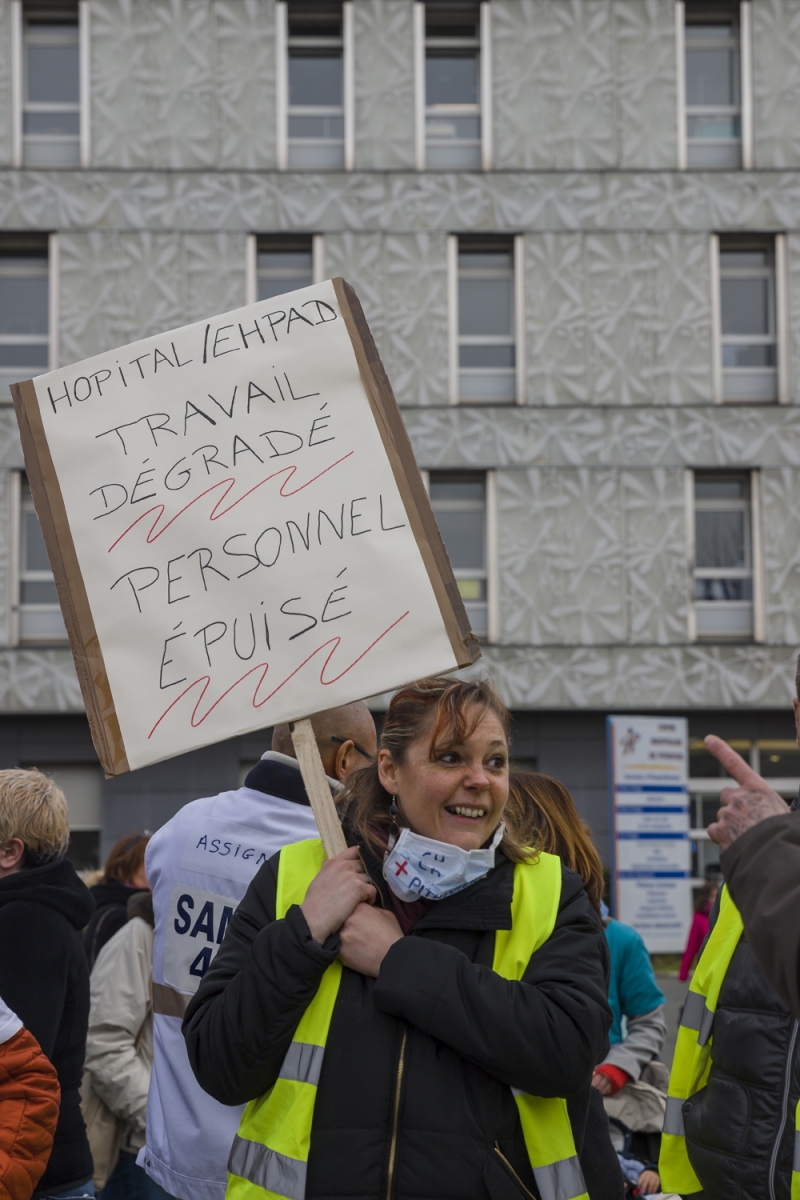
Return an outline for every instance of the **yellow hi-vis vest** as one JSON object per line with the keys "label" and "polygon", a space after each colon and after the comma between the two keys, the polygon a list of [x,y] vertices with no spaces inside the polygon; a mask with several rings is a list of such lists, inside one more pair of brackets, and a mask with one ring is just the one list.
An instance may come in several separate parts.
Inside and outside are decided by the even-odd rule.
{"label": "yellow hi-vis vest", "polygon": [[[695,970],[683,1010],[670,1077],[662,1137],[659,1167],[662,1191],[689,1195],[702,1191],[704,1187],[692,1168],[686,1148],[683,1115],[683,1104],[706,1085],[710,1073],[714,1017],[725,976],[743,931],[742,919],[725,885],[722,891],[718,917]],[[791,1200],[800,1200],[800,1101],[795,1112],[795,1144],[791,1191]]]}
{"label": "yellow hi-vis vest", "polygon": [[[324,973],[319,990],[302,1017],[272,1090],[247,1105],[229,1157],[229,1180],[225,1200],[304,1200],[314,1107],[329,1028],[343,968],[337,959]],[[515,865],[511,930],[496,932],[493,969],[507,980],[520,980],[533,953],[548,940],[555,923],[561,891],[561,861],[542,852],[534,862]],[[542,1200],[589,1200],[574,1143],[565,1099],[535,1097],[514,1091],[528,1154]],[[322,842],[315,840],[296,843],[281,850],[277,883],[276,918],[283,918],[291,905],[303,901],[307,888],[325,861]]]}

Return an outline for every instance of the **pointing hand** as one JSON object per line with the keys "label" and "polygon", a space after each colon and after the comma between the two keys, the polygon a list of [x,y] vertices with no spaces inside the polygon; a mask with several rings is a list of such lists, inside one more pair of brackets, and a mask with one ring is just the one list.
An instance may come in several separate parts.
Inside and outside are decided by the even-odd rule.
{"label": "pointing hand", "polygon": [[727,772],[740,786],[724,788],[720,794],[720,808],[716,822],[708,826],[709,836],[724,850],[729,846],[743,833],[768,817],[785,814],[787,810],[786,802],[722,739],[713,735],[705,737],[706,747],[718,760]]}

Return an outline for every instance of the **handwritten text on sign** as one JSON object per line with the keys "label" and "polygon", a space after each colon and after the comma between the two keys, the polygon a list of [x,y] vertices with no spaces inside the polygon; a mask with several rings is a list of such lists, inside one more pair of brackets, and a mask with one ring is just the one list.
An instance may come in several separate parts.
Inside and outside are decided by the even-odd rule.
{"label": "handwritten text on sign", "polygon": [[415,677],[458,665],[368,401],[333,285],[327,282],[137,343],[35,379],[35,387],[131,768],[236,734],[389,689]]}

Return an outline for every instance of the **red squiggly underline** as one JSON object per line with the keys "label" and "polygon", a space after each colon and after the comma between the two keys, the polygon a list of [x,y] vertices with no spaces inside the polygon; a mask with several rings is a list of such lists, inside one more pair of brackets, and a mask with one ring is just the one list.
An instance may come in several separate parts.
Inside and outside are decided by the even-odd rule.
{"label": "red squiggly underline", "polygon": [[410,613],[408,609],[381,633],[365,650],[337,675],[329,680],[324,678],[325,672],[342,639],[339,635],[320,645],[265,697],[259,700],[258,693],[269,671],[269,663],[263,663],[251,668],[224,691],[202,716],[198,716],[198,711],[211,683],[211,675],[202,676],[186,687],[163,712],[148,734],[148,740],[152,737],[159,725],[175,706],[194,688],[202,683],[202,689],[193,709],[190,721],[191,728],[196,728],[203,723],[214,710],[237,686],[254,673],[261,672],[253,694],[252,707],[257,709],[264,705],[320,652],[328,646],[332,647],[325,660],[320,671],[319,682],[324,686],[329,686],[339,680],[351,670],[388,634]]}
{"label": "red squiggly underline", "polygon": [[195,497],[181,509],[161,528],[155,531],[166,507],[163,503],[152,507],[143,513],[121,533],[108,549],[109,554],[133,528],[153,513],[157,513],[145,540],[149,545],[159,537],[193,505],[204,497],[220,487],[226,487],[223,495],[219,498],[211,512],[209,519],[213,521],[225,515],[264,484],[281,475],[288,475],[279,489],[279,495],[285,498],[295,495],[310,485],[351,456],[355,451],[350,451],[298,487],[291,490],[285,490],[297,470],[297,465],[289,465],[264,478],[225,508],[220,509],[236,481],[233,477],[218,481]]}

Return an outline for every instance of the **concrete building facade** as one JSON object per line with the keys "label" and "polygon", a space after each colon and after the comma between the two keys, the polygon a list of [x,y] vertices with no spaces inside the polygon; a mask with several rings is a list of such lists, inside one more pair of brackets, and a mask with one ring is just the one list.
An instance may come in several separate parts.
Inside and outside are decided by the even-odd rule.
{"label": "concrete building facade", "polygon": [[[97,767],[26,484],[8,382],[318,279],[343,274],[360,295],[409,429],[490,673],[515,715],[515,755],[565,780],[607,852],[606,713],[630,711],[686,714],[694,739],[712,731],[729,737],[788,794],[800,775],[790,710],[800,611],[800,0],[347,0],[320,4],[300,0],[0,0],[0,766],[36,763],[63,780],[73,811],[76,854],[88,861],[129,829],[157,826],[190,798],[232,785],[265,747],[257,734],[107,782]],[[692,752],[693,826],[708,820],[723,781],[698,745]],[[695,869],[700,874],[713,849],[699,838]]]}

